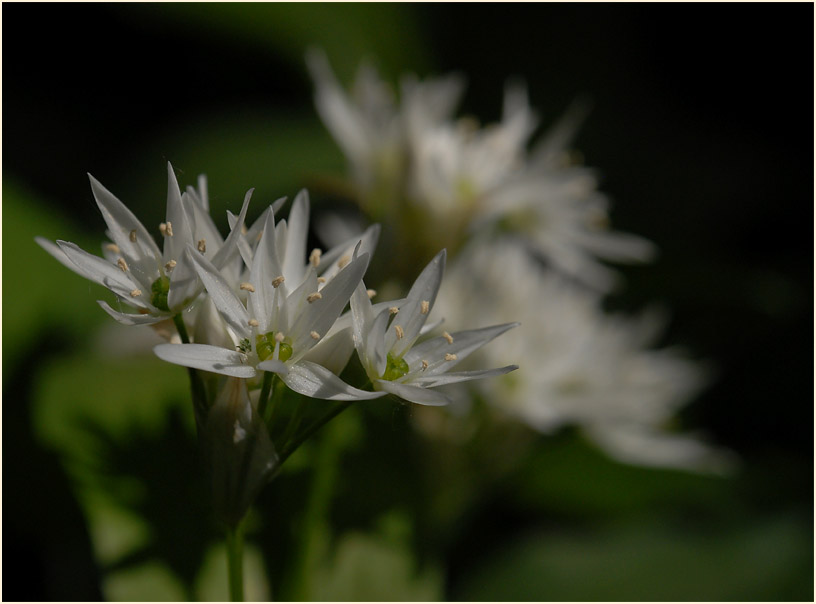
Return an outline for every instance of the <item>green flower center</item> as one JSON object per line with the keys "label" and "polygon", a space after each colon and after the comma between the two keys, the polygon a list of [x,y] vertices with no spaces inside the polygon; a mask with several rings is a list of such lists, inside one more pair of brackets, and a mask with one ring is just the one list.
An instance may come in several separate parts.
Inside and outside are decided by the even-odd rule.
{"label": "green flower center", "polygon": [[151,300],[151,304],[160,310],[169,311],[168,302],[168,296],[170,281],[167,276],[162,275],[152,283],[151,289],[152,293]]}
{"label": "green flower center", "polygon": [[[256,337],[256,352],[260,361],[266,360],[273,355],[276,343],[275,336],[275,332],[269,332],[265,334],[258,334]],[[291,345],[285,342],[280,342],[279,347],[279,360],[284,362],[291,358],[293,352]]]}
{"label": "green flower center", "polygon": [[388,354],[387,359],[387,364],[386,369],[382,377],[385,380],[392,381],[404,376],[409,372],[409,368],[408,364],[404,359],[400,358],[395,359],[391,354]]}

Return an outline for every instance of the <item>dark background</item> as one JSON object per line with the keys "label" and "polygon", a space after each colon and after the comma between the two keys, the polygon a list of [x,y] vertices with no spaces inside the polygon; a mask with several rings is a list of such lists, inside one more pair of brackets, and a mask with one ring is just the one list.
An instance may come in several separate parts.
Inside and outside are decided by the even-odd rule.
{"label": "dark background", "polygon": [[[386,77],[413,70],[422,75],[460,70],[469,80],[462,109],[490,123],[500,116],[501,91],[508,76],[523,76],[544,124],[552,123],[576,97],[590,98],[594,107],[576,142],[587,164],[600,169],[603,190],[613,199],[612,225],[656,241],[662,253],[654,265],[625,269],[626,289],[609,299],[609,308],[635,310],[656,302],[670,308],[672,318],[664,343],[681,345],[717,367],[715,384],[682,413],[686,427],[703,430],[741,456],[744,468],[730,486],[746,521],[775,514],[799,518],[798,528],[812,534],[813,476],[813,6],[809,4],[478,4],[370,5],[3,5],[3,182],[45,201],[44,210],[97,240],[102,227],[84,174],[91,172],[141,215],[161,220],[165,162],[170,159],[191,184],[196,173],[207,172],[216,198],[232,205],[250,185],[268,199],[293,192],[320,171],[344,167],[311,107],[311,89],[301,57],[311,43],[325,47],[342,80],[347,82],[360,58],[374,56]],[[4,337],[3,419],[4,599],[94,599],[100,597],[94,564],[65,577],[51,568],[87,547],[80,514],[56,457],[30,435],[30,392],[37,379],[35,360],[59,354],[59,337],[10,359],[17,345]],[[448,549],[451,598],[466,598],[469,591],[456,591],[468,569],[481,560],[464,541]],[[4,325],[15,322],[8,299],[21,294],[9,269],[40,249],[11,250],[4,221]],[[492,500],[481,510],[511,531],[530,524],[529,512]],[[812,599],[812,585],[805,574],[761,596],[770,599]],[[75,548],[64,551],[65,536],[47,524],[75,527]],[[55,501],[73,520],[57,521],[42,500]],[[43,323],[30,326],[29,340],[46,337]],[[258,124],[257,140],[247,134],[250,120]],[[22,527],[41,523],[34,536]],[[213,157],[224,165],[201,164]]]}

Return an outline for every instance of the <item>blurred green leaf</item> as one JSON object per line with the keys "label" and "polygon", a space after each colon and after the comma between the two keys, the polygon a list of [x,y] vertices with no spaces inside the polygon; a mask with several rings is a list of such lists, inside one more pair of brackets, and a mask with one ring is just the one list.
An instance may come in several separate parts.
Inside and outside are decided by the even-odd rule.
{"label": "blurred green leaf", "polygon": [[812,529],[805,520],[791,516],[776,516],[739,530],[706,531],[695,526],[673,525],[652,520],[636,521],[610,529],[566,533],[562,531],[539,532],[519,539],[500,550],[487,553],[482,564],[468,572],[454,596],[456,600],[502,601],[557,600],[582,601],[701,601],[813,600],[813,556]]}

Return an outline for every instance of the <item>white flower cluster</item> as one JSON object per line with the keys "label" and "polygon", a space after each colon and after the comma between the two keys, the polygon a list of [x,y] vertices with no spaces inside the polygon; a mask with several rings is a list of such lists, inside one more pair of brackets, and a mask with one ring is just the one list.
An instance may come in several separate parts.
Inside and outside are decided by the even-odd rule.
{"label": "white flower cluster", "polygon": [[[161,252],[147,230],[122,202],[91,177],[92,192],[107,224],[110,243],[104,244],[102,259],[66,241],[50,242],[38,237],[38,243],[73,271],[110,289],[122,304],[135,308],[136,312],[123,312],[100,300],[100,305],[117,320],[127,325],[152,324],[173,318],[183,343],[159,344],[154,350],[161,359],[186,367],[245,380],[252,389],[265,371],[276,374],[290,389],[313,398],[348,401],[377,398],[389,393],[419,404],[445,404],[448,397],[431,389],[439,385],[509,372],[514,364],[495,370],[462,373],[449,371],[475,350],[514,325],[506,325],[436,338],[414,346],[434,305],[445,264],[444,250],[427,265],[405,299],[371,304],[362,280],[379,237],[378,226],[324,253],[318,248],[307,254],[309,200],[305,190],[297,195],[287,220],[276,221],[275,214],[285,200],[275,201],[249,229],[243,226],[252,190],[247,195],[238,217],[230,215],[231,233],[223,240],[209,216],[205,178],[199,180],[199,191],[192,188],[181,194],[172,166],[168,165],[167,220],[158,227],[165,243]],[[345,383],[338,377],[356,348],[374,390],[364,390]],[[354,294],[350,312],[342,314]]]}
{"label": "white flower cluster", "polygon": [[[450,323],[497,322],[508,316],[525,326],[479,352],[479,364],[502,364],[506,358],[518,359],[522,370],[476,385],[488,404],[544,433],[566,424],[578,425],[612,456],[629,463],[719,470],[726,459],[690,435],[679,435],[669,429],[675,413],[703,387],[707,372],[677,351],[651,349],[660,326],[653,322],[609,316],[602,308],[603,297],[616,283],[616,274],[599,260],[630,262],[649,260],[655,251],[651,243],[636,236],[609,230],[608,199],[598,191],[593,171],[568,161],[568,147],[584,111],[577,106],[537,142],[530,144],[538,122],[521,85],[507,87],[501,122],[480,128],[474,119],[453,117],[463,86],[458,75],[418,82],[412,75],[400,81],[400,102],[370,66],[361,67],[349,94],[341,88],[323,55],[314,51],[307,59],[315,83],[317,111],[347,157],[360,207],[371,216],[380,216],[379,202],[391,204],[386,216],[397,216],[401,224],[417,224],[409,218],[414,210],[430,218],[411,235],[416,240],[444,241],[453,253],[452,270],[437,302]],[[456,399],[468,400],[470,394],[460,392]]]}

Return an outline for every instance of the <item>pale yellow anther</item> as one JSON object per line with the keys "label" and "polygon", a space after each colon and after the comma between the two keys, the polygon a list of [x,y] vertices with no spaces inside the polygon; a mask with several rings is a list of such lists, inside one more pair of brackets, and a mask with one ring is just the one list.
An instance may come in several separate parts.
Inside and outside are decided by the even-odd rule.
{"label": "pale yellow anther", "polygon": [[315,331],[311,331],[310,334],[311,338],[315,340],[319,340],[321,336],[320,335],[319,333]]}
{"label": "pale yellow anther", "polygon": [[404,336],[404,332],[403,328],[399,325],[395,325],[394,327],[397,337],[398,340],[403,338]]}
{"label": "pale yellow anther", "polygon": [[248,231],[246,226],[244,225],[242,225],[241,229],[241,233],[244,235],[246,235]]}
{"label": "pale yellow anther", "polygon": [[253,318],[248,320],[248,324],[253,327],[255,327],[259,326],[259,321]]}
{"label": "pale yellow anther", "polygon": [[240,290],[243,290],[251,292],[255,292],[255,290],[254,286],[250,283],[246,282],[242,282],[239,287]]}
{"label": "pale yellow anther", "polygon": [[204,239],[200,239],[197,243],[197,247],[198,251],[202,254],[206,252],[206,240]]}
{"label": "pale yellow anther", "polygon": [[173,235],[172,223],[169,221],[167,221],[166,226],[166,235],[170,237],[174,236]]}
{"label": "pale yellow anther", "polygon": [[322,250],[318,248],[314,248],[310,254],[309,259],[310,264],[314,267],[319,267],[320,261],[322,254]]}
{"label": "pale yellow anther", "polygon": [[372,289],[368,289],[367,288],[366,293],[369,299],[372,299],[377,294],[376,290]]}
{"label": "pale yellow anther", "polygon": [[130,292],[130,296],[135,298],[142,295],[142,291],[139,289],[135,289]]}
{"label": "pale yellow anther", "polygon": [[168,261],[165,265],[165,269],[167,273],[171,272],[174,269],[177,264],[177,262],[176,261],[171,259],[172,260]]}
{"label": "pale yellow anther", "polygon": [[425,371],[428,367],[429,366],[429,362],[427,360],[423,360],[421,361],[422,371]]}
{"label": "pale yellow anther", "polygon": [[136,229],[132,229],[129,234],[129,238],[131,242],[136,242],[137,236],[137,231]]}
{"label": "pale yellow anther", "polygon": [[428,300],[422,300],[420,310],[421,308],[421,314],[426,315],[427,315],[430,309],[430,305]]}
{"label": "pale yellow anther", "polygon": [[344,256],[338,260],[337,265],[341,269],[348,265],[351,260],[351,258],[347,255]]}
{"label": "pale yellow anther", "polygon": [[395,315],[399,312],[399,308],[395,306],[391,306],[393,307],[389,307],[389,314],[391,315]]}
{"label": "pale yellow anther", "polygon": [[271,283],[273,287],[274,288],[278,288],[284,281],[285,280],[283,276],[279,276],[274,279],[273,279]]}
{"label": "pale yellow anther", "polygon": [[127,263],[124,259],[120,257],[117,261],[117,264],[120,269],[124,272],[128,272],[128,267]]}
{"label": "pale yellow anther", "polygon": [[311,303],[322,298],[322,294],[319,292],[315,292],[310,294],[307,296],[307,303]]}
{"label": "pale yellow anther", "polygon": [[324,277],[319,277],[318,276],[317,281],[319,284],[323,284],[326,283],[326,278]]}
{"label": "pale yellow anther", "polygon": [[445,357],[445,361],[450,361],[457,360],[457,355],[455,354],[446,353],[444,359]]}
{"label": "pale yellow anther", "polygon": [[117,254],[120,253],[120,249],[117,244],[111,243],[109,243],[105,245],[105,249],[112,252]]}
{"label": "pale yellow anther", "polygon": [[452,344],[453,342],[453,337],[446,331],[442,333],[444,338],[448,343],[448,344]]}
{"label": "pale yellow anther", "polygon": [[277,332],[274,337],[275,341],[279,343],[283,342],[283,341],[285,338],[284,334],[281,332]]}
{"label": "pale yellow anther", "polygon": [[167,223],[160,223],[159,228],[160,232],[163,236],[167,236]]}

